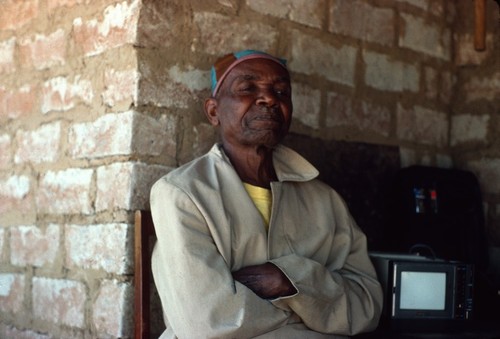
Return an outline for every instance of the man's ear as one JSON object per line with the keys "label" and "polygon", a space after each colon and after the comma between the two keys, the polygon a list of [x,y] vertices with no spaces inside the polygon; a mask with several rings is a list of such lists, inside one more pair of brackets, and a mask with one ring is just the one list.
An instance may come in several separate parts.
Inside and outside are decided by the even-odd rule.
{"label": "man's ear", "polygon": [[214,126],[218,126],[220,122],[219,121],[217,113],[217,100],[214,98],[209,98],[205,100],[204,107],[205,114],[210,123]]}

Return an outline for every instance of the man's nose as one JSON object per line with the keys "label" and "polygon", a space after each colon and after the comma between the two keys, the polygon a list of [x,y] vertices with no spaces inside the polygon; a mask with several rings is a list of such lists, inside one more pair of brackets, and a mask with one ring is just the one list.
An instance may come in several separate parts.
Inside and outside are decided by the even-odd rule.
{"label": "man's nose", "polygon": [[277,96],[275,92],[272,88],[263,88],[259,90],[257,101],[257,104],[264,104],[270,106],[272,106],[276,104],[278,100],[277,101]]}

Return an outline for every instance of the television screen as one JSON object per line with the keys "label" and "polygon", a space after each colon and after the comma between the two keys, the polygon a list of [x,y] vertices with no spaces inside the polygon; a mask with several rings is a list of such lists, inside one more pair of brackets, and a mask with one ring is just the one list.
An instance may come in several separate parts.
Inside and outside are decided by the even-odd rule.
{"label": "television screen", "polygon": [[460,321],[473,319],[473,288],[474,283],[473,266],[464,263],[433,259],[413,255],[373,252],[370,254],[382,286],[385,298],[383,312],[382,324],[394,330],[413,331],[452,330],[463,328]]}
{"label": "television screen", "polygon": [[401,271],[401,284],[400,303],[399,308],[403,310],[445,310],[446,304],[446,272],[435,272]]}

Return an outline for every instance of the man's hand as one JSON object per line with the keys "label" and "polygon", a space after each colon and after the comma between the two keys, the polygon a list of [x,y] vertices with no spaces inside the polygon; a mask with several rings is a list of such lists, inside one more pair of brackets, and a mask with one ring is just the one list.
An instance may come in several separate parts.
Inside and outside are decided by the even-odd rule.
{"label": "man's hand", "polygon": [[286,276],[278,267],[271,263],[266,263],[264,264],[245,267],[232,273],[234,279],[248,287],[250,289],[260,297],[266,299],[270,299],[290,295],[296,293],[296,290]]}

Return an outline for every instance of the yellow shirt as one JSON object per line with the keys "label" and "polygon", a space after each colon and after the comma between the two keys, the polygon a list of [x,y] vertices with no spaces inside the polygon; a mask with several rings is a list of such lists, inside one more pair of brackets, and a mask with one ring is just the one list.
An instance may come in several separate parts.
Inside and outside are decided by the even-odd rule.
{"label": "yellow shirt", "polygon": [[258,186],[251,185],[247,183],[243,183],[246,190],[259,211],[262,216],[266,226],[266,229],[268,229],[270,220],[272,204],[272,194],[270,189],[263,188]]}

